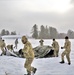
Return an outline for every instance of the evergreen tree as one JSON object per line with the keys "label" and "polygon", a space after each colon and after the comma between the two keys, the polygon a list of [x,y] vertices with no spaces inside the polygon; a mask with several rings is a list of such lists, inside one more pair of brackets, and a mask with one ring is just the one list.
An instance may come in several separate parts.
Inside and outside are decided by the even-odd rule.
{"label": "evergreen tree", "polygon": [[12,31],[14,32],[11,32],[11,35],[16,35],[16,31]]}
{"label": "evergreen tree", "polygon": [[45,38],[45,28],[42,24],[40,28],[39,38],[41,38],[41,39]]}
{"label": "evergreen tree", "polygon": [[4,35],[6,35],[6,32],[4,28],[1,32],[2,37]]}
{"label": "evergreen tree", "polygon": [[32,37],[36,39],[38,38],[38,29],[36,24],[35,24],[32,29]]}
{"label": "evergreen tree", "polygon": [[7,36],[8,34],[9,36],[10,32],[8,30],[5,32]]}
{"label": "evergreen tree", "polygon": [[49,30],[47,26],[46,25],[45,32],[45,38],[48,39],[50,38],[49,34]]}
{"label": "evergreen tree", "polygon": [[69,37],[69,38],[73,39],[74,37],[74,32],[72,30],[68,30],[67,34]]}
{"label": "evergreen tree", "polygon": [[49,26],[50,36],[51,40],[53,38],[58,38],[58,32],[56,28],[50,27]]}

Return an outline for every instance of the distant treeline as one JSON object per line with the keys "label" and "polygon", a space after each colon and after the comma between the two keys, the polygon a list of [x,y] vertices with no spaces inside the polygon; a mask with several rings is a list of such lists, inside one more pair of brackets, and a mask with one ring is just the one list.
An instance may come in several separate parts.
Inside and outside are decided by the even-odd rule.
{"label": "distant treeline", "polygon": [[16,31],[11,31],[13,32],[7,31],[9,30],[2,29],[0,34],[1,36],[6,35],[16,35]]}
{"label": "distant treeline", "polygon": [[40,31],[38,30],[38,26],[35,24],[32,28],[31,35],[32,33],[32,38],[39,39],[54,39],[52,38],[59,39],[64,39],[65,36],[69,36],[70,39],[74,39],[74,31],[70,30],[67,31],[67,33],[59,33],[56,28],[52,27],[49,27],[45,26],[45,28],[42,24],[40,27]]}

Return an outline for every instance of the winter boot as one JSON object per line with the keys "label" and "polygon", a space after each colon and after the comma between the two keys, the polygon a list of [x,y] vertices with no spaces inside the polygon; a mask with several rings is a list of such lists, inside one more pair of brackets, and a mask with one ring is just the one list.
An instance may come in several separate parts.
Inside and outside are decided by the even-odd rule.
{"label": "winter boot", "polygon": [[34,68],[33,73],[35,74],[37,70],[37,68]]}
{"label": "winter boot", "polygon": [[68,65],[71,65],[71,63],[68,63]]}
{"label": "winter boot", "polygon": [[23,75],[31,75],[31,72],[26,72],[28,73]]}
{"label": "winter boot", "polygon": [[29,73],[27,74],[23,74],[26,75],[32,75]]}
{"label": "winter boot", "polygon": [[60,63],[62,64],[66,62],[62,61]]}

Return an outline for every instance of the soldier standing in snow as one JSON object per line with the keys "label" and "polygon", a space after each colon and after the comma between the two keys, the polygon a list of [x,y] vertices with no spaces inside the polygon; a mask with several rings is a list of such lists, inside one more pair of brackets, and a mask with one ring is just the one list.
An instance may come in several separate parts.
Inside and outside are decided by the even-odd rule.
{"label": "soldier standing in snow", "polygon": [[4,40],[0,39],[0,49],[2,50],[2,54],[0,55],[4,55],[3,54],[5,55],[5,50],[6,45]]}
{"label": "soldier standing in snow", "polygon": [[67,62],[68,60],[68,65],[72,64],[71,63],[70,58],[71,46],[71,42],[69,40],[68,36],[66,36],[65,39],[64,47],[61,47],[61,49],[65,49],[65,50],[61,55],[61,59],[63,60],[59,63],[64,63],[64,57],[66,54]]}
{"label": "soldier standing in snow", "polygon": [[54,56],[57,57],[58,57],[59,51],[59,46],[58,42],[54,39],[53,40],[52,46],[54,50]]}
{"label": "soldier standing in snow", "polygon": [[22,40],[21,38],[23,45],[24,43],[24,48],[22,50],[23,53],[25,58],[26,58],[26,62],[25,62],[24,66],[26,69],[28,74],[23,74],[26,75],[31,75],[31,71],[32,73],[33,71],[34,75],[37,69],[31,66],[32,63],[34,59],[34,52],[31,44],[26,37],[27,36],[22,36]]}
{"label": "soldier standing in snow", "polygon": [[15,42],[15,47],[17,50],[18,39],[16,39]]}

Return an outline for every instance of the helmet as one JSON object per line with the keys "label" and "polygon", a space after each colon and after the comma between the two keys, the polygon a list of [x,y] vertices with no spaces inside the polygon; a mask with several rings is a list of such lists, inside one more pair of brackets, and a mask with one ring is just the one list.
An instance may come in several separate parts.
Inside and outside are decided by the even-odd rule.
{"label": "helmet", "polygon": [[68,39],[70,37],[66,36],[65,39]]}

